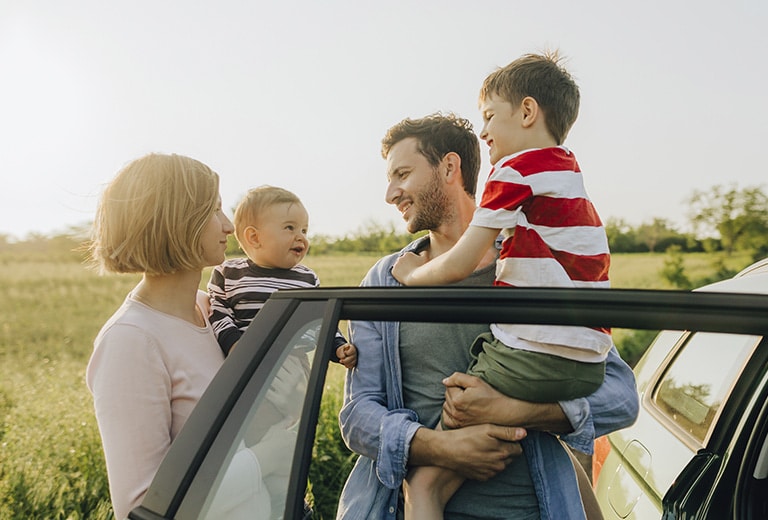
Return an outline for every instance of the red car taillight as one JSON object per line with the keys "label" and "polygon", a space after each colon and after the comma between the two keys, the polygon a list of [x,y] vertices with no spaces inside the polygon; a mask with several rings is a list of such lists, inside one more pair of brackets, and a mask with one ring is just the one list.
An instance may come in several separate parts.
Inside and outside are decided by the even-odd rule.
{"label": "red car taillight", "polygon": [[602,436],[595,439],[594,446],[594,452],[592,470],[592,481],[593,487],[596,487],[598,478],[604,463],[611,450],[610,443],[607,436]]}

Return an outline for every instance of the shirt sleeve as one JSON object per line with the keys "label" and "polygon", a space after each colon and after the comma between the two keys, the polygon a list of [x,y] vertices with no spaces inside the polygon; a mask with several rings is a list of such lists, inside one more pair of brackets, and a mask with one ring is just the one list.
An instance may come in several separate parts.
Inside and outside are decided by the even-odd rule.
{"label": "shirt sleeve", "polygon": [[226,284],[225,275],[221,266],[217,266],[212,270],[210,280],[207,285],[208,291],[211,297],[211,307],[210,322],[218,343],[226,356],[232,347],[241,337],[242,333],[235,322],[234,317],[234,310],[231,305],[226,290]]}
{"label": "shirt sleeve", "polygon": [[[407,459],[410,443],[417,429],[421,427],[416,413],[403,407],[387,379],[390,370],[386,370],[384,348],[396,348],[386,341],[382,322],[352,321],[350,325],[352,343],[358,348],[358,363],[356,368],[347,371],[344,393],[344,402],[339,417],[342,438],[351,450],[375,461],[377,477],[384,486],[394,490],[400,486],[407,472]],[[386,272],[388,265],[379,262],[362,283],[369,286],[384,285],[380,270]]]}
{"label": "shirt sleeve", "polygon": [[337,355],[336,350],[340,347],[348,343],[347,339],[343,335],[340,330],[337,330],[334,340],[334,346],[330,354],[330,360],[334,362],[339,363],[340,361]]}
{"label": "shirt sleeve", "polygon": [[493,169],[484,187],[480,203],[475,211],[470,225],[495,229],[515,228],[519,221],[523,203],[530,199],[533,195],[533,190],[527,179],[512,168],[507,166],[502,166]]}
{"label": "shirt sleeve", "polygon": [[87,379],[94,398],[94,406],[103,444],[115,517],[119,519],[126,518],[131,509],[139,505],[171,443],[172,416],[171,411],[171,379],[164,362],[152,339],[135,327],[117,324],[105,334],[96,349],[88,368]]}

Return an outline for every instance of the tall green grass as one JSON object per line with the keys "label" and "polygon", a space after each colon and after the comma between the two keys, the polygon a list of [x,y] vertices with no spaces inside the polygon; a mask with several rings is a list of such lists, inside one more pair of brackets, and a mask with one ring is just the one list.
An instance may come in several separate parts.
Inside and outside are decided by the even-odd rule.
{"label": "tall green grass", "polygon": [[[44,251],[22,255],[0,254],[0,395],[0,519],[112,519],[103,455],[91,399],[84,382],[84,372],[96,333],[139,279],[135,276],[98,275],[84,267],[76,255],[54,255]],[[327,379],[310,476],[316,508],[321,518],[334,518],[337,495],[355,458],[344,447],[338,431],[337,416],[342,396],[344,369],[332,364]],[[611,279],[615,287],[668,288],[659,277],[665,255],[614,255]],[[317,271],[323,286],[356,286],[377,257],[360,255],[340,256],[310,256],[305,263]],[[686,255],[686,268],[706,270],[712,259],[705,255]],[[733,259],[734,264],[745,264],[744,259]],[[202,286],[207,280],[207,271],[203,275]]]}
{"label": "tall green grass", "polygon": [[84,385],[84,371],[96,332],[121,301],[135,280],[124,277],[97,277],[82,266],[77,258],[52,260],[45,254],[16,259],[4,255],[0,260],[0,284],[3,296],[0,303],[0,519],[52,518],[56,519],[111,518],[111,511],[104,463],[90,395]]}

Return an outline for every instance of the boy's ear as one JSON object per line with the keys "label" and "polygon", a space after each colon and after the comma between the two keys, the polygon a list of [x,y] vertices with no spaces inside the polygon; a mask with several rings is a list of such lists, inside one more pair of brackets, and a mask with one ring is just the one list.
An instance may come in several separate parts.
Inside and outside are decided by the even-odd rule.
{"label": "boy's ear", "polygon": [[533,97],[527,96],[522,101],[520,107],[522,121],[522,125],[525,129],[531,127],[537,120],[540,116],[541,110],[537,102]]}
{"label": "boy's ear", "polygon": [[461,159],[459,155],[455,152],[448,152],[443,158],[441,162],[445,168],[446,176],[447,179],[460,178],[461,172]]}

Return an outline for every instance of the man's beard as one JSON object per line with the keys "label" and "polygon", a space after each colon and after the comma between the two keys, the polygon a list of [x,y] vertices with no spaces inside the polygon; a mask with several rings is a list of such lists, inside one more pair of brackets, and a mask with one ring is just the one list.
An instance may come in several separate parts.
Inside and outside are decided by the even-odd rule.
{"label": "man's beard", "polygon": [[421,192],[417,194],[414,200],[414,204],[417,210],[415,216],[407,225],[408,233],[415,233],[424,230],[432,231],[437,229],[446,222],[451,219],[454,213],[453,209],[453,205],[445,193],[442,188],[442,183],[439,174],[435,171],[431,181]]}

